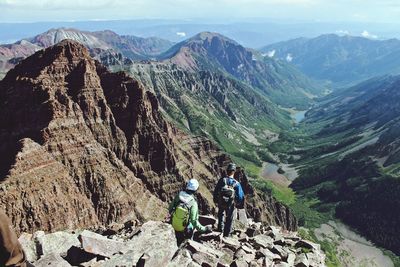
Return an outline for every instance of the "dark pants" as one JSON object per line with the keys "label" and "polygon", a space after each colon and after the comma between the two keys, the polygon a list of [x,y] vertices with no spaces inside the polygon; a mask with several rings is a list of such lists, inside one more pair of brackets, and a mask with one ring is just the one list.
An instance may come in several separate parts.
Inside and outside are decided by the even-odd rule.
{"label": "dark pants", "polygon": [[222,232],[223,230],[223,234],[224,236],[228,236],[231,234],[233,221],[234,215],[235,206],[233,204],[226,207],[221,207],[220,205],[218,212],[218,231]]}
{"label": "dark pants", "polygon": [[185,240],[189,239],[192,239],[193,235],[193,230],[189,230],[191,231],[185,231],[179,232],[175,231],[175,234],[177,241],[178,248]]}

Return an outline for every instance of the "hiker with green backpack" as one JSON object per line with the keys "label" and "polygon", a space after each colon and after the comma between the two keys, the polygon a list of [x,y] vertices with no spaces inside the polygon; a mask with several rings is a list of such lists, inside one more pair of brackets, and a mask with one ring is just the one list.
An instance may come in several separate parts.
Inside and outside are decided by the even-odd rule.
{"label": "hiker with green backpack", "polygon": [[218,231],[223,232],[223,236],[226,237],[231,234],[234,215],[235,207],[243,208],[244,204],[244,193],[240,183],[234,179],[234,175],[236,170],[236,164],[230,163],[227,168],[227,175],[219,180],[214,191],[213,196],[214,201],[218,208]]}
{"label": "hiker with green backpack", "polygon": [[195,230],[199,231],[204,233],[212,231],[212,226],[210,225],[205,226],[201,225],[198,219],[199,218],[197,201],[195,197],[195,193],[198,189],[199,185],[198,181],[195,179],[190,179],[187,184],[186,189],[178,193],[169,207],[169,213],[171,217],[171,221],[176,235],[178,246],[186,239],[191,239]]}

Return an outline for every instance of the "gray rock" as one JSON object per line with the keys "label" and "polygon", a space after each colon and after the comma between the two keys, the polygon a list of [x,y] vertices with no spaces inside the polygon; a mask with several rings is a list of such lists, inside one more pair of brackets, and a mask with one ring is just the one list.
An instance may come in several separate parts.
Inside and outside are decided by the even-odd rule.
{"label": "gray rock", "polygon": [[202,266],[211,266],[213,267],[217,265],[218,264],[218,260],[215,255],[214,255],[200,251],[193,254],[192,257],[195,262]]}
{"label": "gray rock", "polygon": [[34,266],[37,267],[47,267],[51,266],[58,267],[70,267],[71,265],[66,261],[57,253],[48,253],[39,259],[38,261],[34,262]]}
{"label": "gray rock", "polygon": [[213,255],[219,258],[220,257],[224,254],[220,251],[211,247],[206,245],[207,244],[202,244],[198,242],[191,240],[189,240],[186,245],[187,249],[193,253],[202,252],[208,254]]}
{"label": "gray rock", "polygon": [[296,267],[308,267],[310,265],[309,262],[309,261],[306,254],[302,253],[303,254],[298,255],[296,258],[294,265]]}
{"label": "gray rock", "polygon": [[293,253],[289,253],[287,258],[286,261],[290,266],[294,266],[295,258],[296,260],[296,255]]}
{"label": "gray rock", "polygon": [[283,258],[279,255],[272,252],[268,249],[262,249],[258,252],[260,253],[265,257],[268,259],[270,259],[272,261],[281,261],[282,259]]}
{"label": "gray rock", "polygon": [[26,257],[29,262],[33,262],[39,259],[39,255],[37,254],[36,245],[34,241],[33,236],[34,235],[26,233],[22,233],[18,240],[19,240],[20,243],[25,253]]}
{"label": "gray rock", "polygon": [[237,218],[239,222],[247,227],[249,225],[248,222],[247,215],[245,209],[238,209],[237,212]]}
{"label": "gray rock", "polygon": [[237,239],[229,237],[224,237],[222,240],[222,242],[226,247],[232,249],[230,250],[235,251],[240,248],[241,244],[240,243]]}
{"label": "gray rock", "polygon": [[80,243],[77,237],[77,234],[73,234],[65,232],[56,232],[48,234],[44,234],[40,232],[36,232],[34,238],[39,256],[40,255],[55,254],[61,255],[66,255],[68,250],[74,246],[80,246]]}
{"label": "gray rock", "polygon": [[248,263],[244,260],[242,259],[238,259],[234,261],[233,261],[231,265],[229,266],[232,267],[248,267]]}
{"label": "gray rock", "polygon": [[284,249],[282,248],[284,247],[277,245],[273,245],[275,246],[269,247],[269,249],[270,251],[281,256],[282,259],[286,259],[288,256],[288,252]]}
{"label": "gray rock", "polygon": [[174,257],[170,263],[169,262],[168,267],[199,267],[201,266],[192,260],[192,259],[189,251],[185,249],[182,249],[178,251],[178,252]]}
{"label": "gray rock", "polygon": [[259,248],[260,247],[264,248],[268,248],[272,246],[273,246],[273,239],[271,237],[264,235],[259,235],[255,236],[252,242],[253,242],[255,248]]}
{"label": "gray rock", "polygon": [[253,254],[257,251],[249,246],[250,245],[245,244],[241,246],[241,250],[242,249],[248,254]]}
{"label": "gray rock", "polygon": [[120,241],[111,240],[104,236],[95,233],[90,231],[84,230],[79,236],[81,243],[82,247],[86,252],[106,257],[110,257],[116,253],[122,250],[121,249],[125,247],[124,243]]}
{"label": "gray rock", "polygon": [[170,263],[178,248],[176,242],[175,233],[171,225],[161,222],[149,221],[142,226],[140,233],[125,243],[125,247],[121,251],[122,255],[113,256],[110,260],[106,261],[103,267],[126,266],[135,265],[144,253],[148,254],[150,258],[145,262],[149,266],[166,266]]}
{"label": "gray rock", "polygon": [[269,226],[267,229],[267,230],[266,234],[273,238],[275,240],[282,240],[283,238],[283,236],[281,232],[280,233],[280,228],[275,226]]}

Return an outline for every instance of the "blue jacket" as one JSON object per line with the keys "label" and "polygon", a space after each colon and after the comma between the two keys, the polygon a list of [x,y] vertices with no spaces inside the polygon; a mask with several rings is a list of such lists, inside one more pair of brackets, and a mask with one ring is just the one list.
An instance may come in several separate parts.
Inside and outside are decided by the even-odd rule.
{"label": "blue jacket", "polygon": [[219,193],[224,185],[225,185],[224,179],[227,178],[227,184],[231,186],[234,185],[235,193],[235,200],[238,206],[242,206],[244,202],[244,193],[240,183],[233,178],[229,177],[222,177],[224,178],[220,178],[216,186],[213,194],[213,198],[215,203],[218,203],[218,197]]}

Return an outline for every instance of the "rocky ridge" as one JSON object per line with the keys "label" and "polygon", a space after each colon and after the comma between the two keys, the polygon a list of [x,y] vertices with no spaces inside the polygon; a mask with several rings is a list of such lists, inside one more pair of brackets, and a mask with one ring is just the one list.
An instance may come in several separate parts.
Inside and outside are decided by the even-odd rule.
{"label": "rocky ridge", "polygon": [[[90,57],[89,52],[83,45],[69,40],[65,40],[56,45],[38,52],[20,63],[0,82],[0,159],[2,163],[0,170],[0,204],[12,221],[18,232],[30,232],[41,230],[48,232],[104,225],[131,220],[142,222],[149,220],[158,220],[164,217],[167,203],[182,187],[188,178],[195,177],[200,181],[198,200],[200,209],[204,214],[214,211],[211,193],[223,167],[230,161],[211,141],[201,137],[192,137],[177,129],[163,118],[156,97],[137,82],[123,73],[111,73]],[[290,210],[270,196],[257,194],[249,184],[246,176],[242,175],[241,180],[247,192],[247,211],[255,220],[280,225],[285,229],[296,230],[297,222]],[[59,214],[55,218],[48,214]]]}
{"label": "rocky ridge", "polygon": [[[235,233],[230,237],[222,237],[220,232],[213,232],[206,234],[195,235],[193,239],[185,241],[181,246],[177,247],[173,228],[169,224],[157,221],[149,221],[142,225],[137,225],[131,221],[124,224],[115,224],[107,229],[103,228],[94,230],[80,230],[69,232],[57,232],[49,234],[39,231],[33,234],[22,234],[20,239],[29,259],[36,267],[49,266],[83,266],[87,267],[140,266],[167,266],[171,267],[222,266],[240,267],[245,266],[274,266],[278,267],[291,266],[302,267],[309,266],[317,267],[324,266],[325,256],[321,250],[319,245],[300,238],[296,233],[284,231],[278,227],[268,226],[249,220],[246,225],[237,223]],[[209,216],[203,216],[199,219],[205,223],[215,224],[216,220]]]}
{"label": "rocky ridge", "polygon": [[54,45],[63,40],[67,39],[74,40],[82,44],[89,49],[92,56],[107,64],[128,64],[133,60],[142,60],[151,58],[166,50],[173,44],[169,41],[154,37],[150,38],[144,38],[133,36],[119,35],[109,30],[92,32],[75,29],[65,28],[59,28],[57,29],[51,29],[43,33],[33,37],[24,39],[13,44],[0,45],[0,78],[4,76],[6,72],[15,66],[18,62],[40,50]]}

